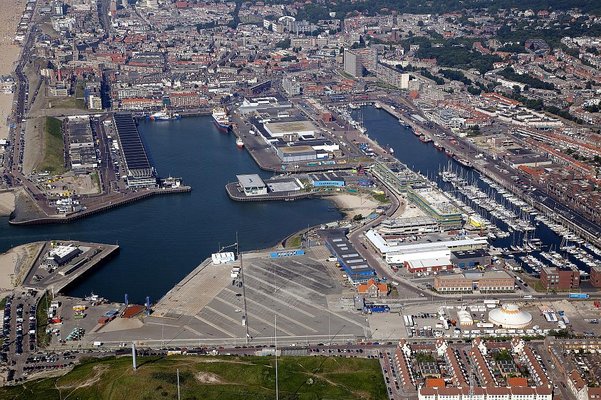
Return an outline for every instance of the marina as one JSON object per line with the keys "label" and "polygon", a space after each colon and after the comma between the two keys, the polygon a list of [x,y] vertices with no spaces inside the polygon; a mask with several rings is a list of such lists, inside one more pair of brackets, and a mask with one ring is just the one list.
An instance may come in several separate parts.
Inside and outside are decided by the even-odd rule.
{"label": "marina", "polygon": [[[393,148],[395,157],[416,172],[427,178],[450,195],[464,212],[464,219],[474,215],[483,226],[493,248],[504,249],[504,253],[510,257],[515,257],[525,271],[537,278],[542,267],[559,263],[559,256],[553,255],[554,264],[542,255],[555,249],[564,260],[569,269],[572,264],[579,270],[583,282],[587,279],[592,265],[601,265],[601,250],[596,246],[586,243],[571,231],[525,202],[489,178],[482,175],[476,170],[461,163],[449,151],[442,152],[434,146],[434,142],[426,143],[420,140],[414,130],[404,125],[400,127],[397,121],[384,108],[380,109],[363,107],[363,117],[366,125],[371,133],[370,138]],[[570,248],[563,245],[565,241],[571,243]]]}

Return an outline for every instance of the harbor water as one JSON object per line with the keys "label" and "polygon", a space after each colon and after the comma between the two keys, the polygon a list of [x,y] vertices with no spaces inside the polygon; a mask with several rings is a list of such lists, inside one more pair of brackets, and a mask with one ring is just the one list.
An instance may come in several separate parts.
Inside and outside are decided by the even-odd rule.
{"label": "harbor water", "polygon": [[192,117],[179,120],[158,122],[140,121],[139,129],[160,176],[182,177],[193,189],[191,193],[154,197],[68,224],[12,227],[6,219],[0,220],[0,253],[14,246],[33,241],[57,239],[119,244],[121,248],[120,254],[104,265],[100,266],[67,291],[69,295],[82,296],[93,292],[114,301],[122,301],[126,292],[130,301],[143,302],[147,295],[154,302],[201,262],[222,246],[234,244],[237,232],[242,251],[272,246],[288,235],[307,227],[340,219],[342,214],[329,201],[317,199],[301,200],[292,202],[246,203],[233,202],[228,198],[224,189],[225,184],[236,180],[236,174],[257,173],[264,177],[271,176],[259,170],[247,151],[236,148],[234,135],[221,133],[214,126],[210,117]]}

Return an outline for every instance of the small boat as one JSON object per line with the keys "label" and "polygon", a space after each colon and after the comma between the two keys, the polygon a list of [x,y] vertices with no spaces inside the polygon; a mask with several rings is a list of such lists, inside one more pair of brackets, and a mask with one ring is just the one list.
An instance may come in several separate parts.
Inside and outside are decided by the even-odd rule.
{"label": "small boat", "polygon": [[240,137],[239,136],[236,140],[236,144],[238,148],[242,148],[244,147],[244,143]]}
{"label": "small boat", "polygon": [[377,109],[381,109],[382,107],[382,106],[379,102],[375,102],[374,105],[375,108]]}
{"label": "small boat", "polygon": [[180,115],[176,113],[171,113],[166,110],[156,112],[150,115],[149,118],[152,121],[165,121],[176,120],[180,118]]}

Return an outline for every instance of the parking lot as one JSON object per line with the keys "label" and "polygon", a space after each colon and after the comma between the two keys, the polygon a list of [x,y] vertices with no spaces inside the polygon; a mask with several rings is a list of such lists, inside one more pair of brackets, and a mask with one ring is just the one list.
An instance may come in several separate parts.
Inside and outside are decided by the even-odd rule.
{"label": "parking lot", "polygon": [[37,321],[36,317],[38,293],[34,291],[24,291],[8,296],[4,308],[4,313],[2,337],[3,338],[2,349],[0,353],[0,361],[7,364],[10,369],[7,374],[7,380],[11,380],[16,371],[22,370],[28,353],[36,350],[36,333]]}
{"label": "parking lot", "polygon": [[138,329],[111,332],[103,330],[88,336],[88,340],[100,340],[106,343],[114,343],[137,340],[146,344],[157,344],[159,337],[163,343],[244,343],[248,340],[254,343],[272,343],[275,332],[276,318],[278,341],[285,343],[317,343],[340,342],[371,336],[365,316],[355,311],[352,300],[352,293],[332,271],[332,267],[314,257],[310,251],[308,255],[273,259],[266,252],[245,256],[243,274],[236,278],[230,277],[231,268],[240,264],[208,265],[193,276],[189,276],[173,291],[169,293],[157,304],[152,315],[144,320],[144,326]]}

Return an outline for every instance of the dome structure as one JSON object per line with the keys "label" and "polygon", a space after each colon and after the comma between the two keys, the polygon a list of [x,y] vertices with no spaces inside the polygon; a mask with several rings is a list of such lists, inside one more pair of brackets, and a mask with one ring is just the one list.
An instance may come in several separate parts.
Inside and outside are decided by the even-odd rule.
{"label": "dome structure", "polygon": [[521,311],[517,305],[512,303],[503,304],[501,308],[497,308],[490,311],[488,316],[489,322],[504,328],[517,329],[527,327],[532,321],[532,317],[530,313],[523,311]]}

